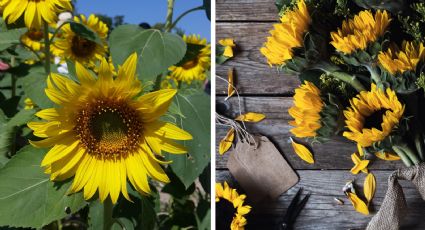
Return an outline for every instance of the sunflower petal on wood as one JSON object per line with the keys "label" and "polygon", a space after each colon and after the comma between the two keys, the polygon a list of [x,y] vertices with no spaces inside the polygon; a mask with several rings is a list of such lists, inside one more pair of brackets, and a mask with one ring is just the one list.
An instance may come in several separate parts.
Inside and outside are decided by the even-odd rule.
{"label": "sunflower petal on wood", "polygon": [[236,46],[233,39],[231,38],[225,38],[227,39],[223,39],[219,40],[219,44],[225,47],[224,51],[223,56],[230,58],[233,57],[233,47],[235,47]]}
{"label": "sunflower petal on wood", "polygon": [[354,174],[358,174],[359,170],[365,173],[369,173],[368,172],[367,166],[369,162],[367,161],[362,161],[358,155],[356,154],[358,153],[353,153],[351,156],[351,158],[353,162],[355,165],[351,171]]}
{"label": "sunflower petal on wood", "polygon": [[371,201],[375,193],[376,187],[376,181],[375,177],[372,173],[368,173],[365,179],[364,184],[364,193],[365,197],[369,203]]}
{"label": "sunflower petal on wood", "polygon": [[235,118],[235,120],[239,121],[250,122],[259,122],[263,120],[266,116],[264,114],[260,113],[248,112],[249,113],[242,114]]}
{"label": "sunflower petal on wood", "polygon": [[301,159],[310,164],[313,164],[314,162],[313,154],[311,152],[307,147],[301,144],[296,143],[290,136],[291,143],[295,153],[296,153]]}
{"label": "sunflower petal on wood", "polygon": [[352,204],[355,210],[360,213],[364,215],[369,215],[369,211],[367,206],[365,202],[359,198],[356,194],[349,192],[345,193]]}
{"label": "sunflower petal on wood", "polygon": [[376,152],[375,155],[377,157],[380,159],[388,161],[393,161],[400,160],[400,157],[397,155],[386,152],[380,151],[381,152]]}
{"label": "sunflower petal on wood", "polygon": [[227,133],[225,137],[220,141],[219,148],[219,154],[222,155],[229,150],[229,149],[232,145],[234,138],[235,131],[234,128],[231,128]]}
{"label": "sunflower petal on wood", "polygon": [[228,71],[228,87],[227,92],[228,96],[224,99],[227,100],[232,96],[233,96],[235,92],[236,92],[234,86],[235,88],[234,75],[234,69],[232,68],[231,67]]}

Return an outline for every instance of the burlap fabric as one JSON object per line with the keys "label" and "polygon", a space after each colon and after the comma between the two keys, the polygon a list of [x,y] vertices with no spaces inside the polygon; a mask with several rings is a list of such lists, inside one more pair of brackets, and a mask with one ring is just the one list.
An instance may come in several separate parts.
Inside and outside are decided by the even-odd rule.
{"label": "burlap fabric", "polygon": [[415,185],[421,196],[425,201],[425,163],[421,163],[420,165],[414,166],[408,168],[400,169],[396,171],[391,174],[388,180],[388,189],[385,197],[379,211],[372,219],[367,226],[367,230],[395,230],[400,228],[401,222],[403,218],[407,213],[407,206],[403,191],[398,181],[401,180],[406,180],[410,181]]}

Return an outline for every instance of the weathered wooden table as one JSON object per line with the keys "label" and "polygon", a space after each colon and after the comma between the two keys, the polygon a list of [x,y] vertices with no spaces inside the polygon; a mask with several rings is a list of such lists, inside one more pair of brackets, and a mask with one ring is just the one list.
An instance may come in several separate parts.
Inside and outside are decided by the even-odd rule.
{"label": "weathered wooden table", "polygon": [[[262,112],[268,117],[260,123],[248,125],[248,129],[253,133],[261,133],[271,139],[300,177],[300,181],[297,186],[281,196],[277,201],[254,208],[248,219],[249,224],[247,229],[272,229],[285,212],[290,200],[298,187],[304,187],[305,191],[310,191],[312,195],[297,220],[295,229],[364,229],[372,216],[365,216],[354,211],[352,206],[342,192],[342,188],[347,181],[354,179],[361,190],[365,175],[352,175],[349,171],[353,165],[349,155],[355,151],[355,146],[342,138],[323,145],[318,144],[314,146],[315,164],[309,165],[298,158],[292,150],[289,139],[290,135],[288,121],[291,119],[287,112],[292,103],[291,97],[294,90],[300,83],[296,77],[277,73],[276,69],[269,67],[259,50],[273,25],[277,20],[277,11],[274,5],[274,0],[216,0],[216,29],[217,39],[228,38],[234,38],[237,45],[237,50],[234,58],[224,64],[217,67],[217,74],[226,78],[229,67],[235,67],[237,87],[242,96],[242,112]],[[425,229],[425,203],[411,183],[402,183],[409,208],[409,213],[404,222],[404,229]],[[394,162],[375,160],[369,168],[377,178],[377,189],[372,205],[372,215],[378,210],[387,189],[387,179],[392,171],[403,166],[402,162]],[[240,188],[237,183],[226,168],[227,156],[219,156],[217,147],[216,164],[216,181],[226,181],[232,185]],[[227,91],[227,84],[217,78],[217,102],[223,102]],[[227,129],[217,128],[217,144],[225,135]],[[228,101],[232,109],[235,113],[238,109],[236,96]],[[337,205],[333,198],[338,198],[344,201],[344,205]]]}

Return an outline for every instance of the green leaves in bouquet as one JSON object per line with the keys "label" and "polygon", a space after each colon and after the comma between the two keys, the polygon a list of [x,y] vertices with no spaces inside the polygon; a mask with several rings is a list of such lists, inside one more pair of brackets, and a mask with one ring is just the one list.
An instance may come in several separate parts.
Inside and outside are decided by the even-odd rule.
{"label": "green leaves in bouquet", "polygon": [[175,97],[175,102],[184,116],[177,116],[177,125],[189,132],[193,136],[193,140],[186,141],[182,144],[188,148],[188,155],[183,155],[169,154],[167,158],[173,161],[171,165],[172,170],[187,188],[194,182],[203,171],[210,161],[210,96],[201,91],[189,95],[179,94]]}
{"label": "green leaves in bouquet", "polygon": [[138,75],[142,82],[150,81],[154,81],[157,75],[167,71],[169,67],[176,64],[185,56],[186,50],[186,45],[182,38],[174,34],[162,32],[158,30],[152,29],[145,30],[136,25],[122,25],[113,30],[110,36],[110,49],[113,62],[115,66],[121,65],[132,53],[137,52],[139,56],[138,63]]}
{"label": "green leaves in bouquet", "polygon": [[20,43],[20,37],[28,30],[25,28],[20,28],[18,29],[13,29],[5,31],[0,32],[0,51],[2,51],[4,50]]}
{"label": "green leaves in bouquet", "polygon": [[0,169],[0,208],[0,226],[25,227],[39,228],[54,221],[65,217],[70,214],[65,211],[70,209],[72,214],[86,205],[81,193],[70,195],[66,195],[71,181],[56,183],[51,182],[48,175],[44,173],[40,165],[42,159],[46,151],[45,149],[37,149],[30,146],[26,146],[19,151],[4,167]]}
{"label": "green leaves in bouquet", "polygon": [[77,22],[71,21],[69,21],[70,27],[73,32],[77,34],[81,37],[94,42],[100,45],[103,45],[102,41],[96,33],[88,27],[83,24]]}
{"label": "green leaves in bouquet", "polygon": [[377,10],[377,9],[390,11],[391,13],[398,14],[405,10],[405,9],[409,7],[409,5],[408,1],[400,0],[354,0],[355,3],[359,6],[366,9],[372,9],[370,8]]}

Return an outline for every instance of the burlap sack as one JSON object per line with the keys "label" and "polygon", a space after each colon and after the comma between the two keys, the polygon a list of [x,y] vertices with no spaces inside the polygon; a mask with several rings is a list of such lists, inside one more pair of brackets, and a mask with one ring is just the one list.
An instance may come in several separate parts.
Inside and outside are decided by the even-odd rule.
{"label": "burlap sack", "polygon": [[391,174],[388,180],[388,189],[385,197],[379,211],[372,219],[367,226],[367,230],[396,230],[400,228],[401,222],[403,218],[407,213],[407,205],[402,188],[397,180],[406,180],[410,181],[415,185],[421,196],[425,201],[425,162],[419,165],[397,170]]}

